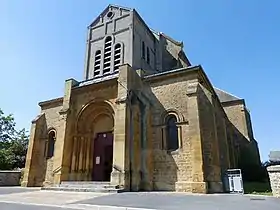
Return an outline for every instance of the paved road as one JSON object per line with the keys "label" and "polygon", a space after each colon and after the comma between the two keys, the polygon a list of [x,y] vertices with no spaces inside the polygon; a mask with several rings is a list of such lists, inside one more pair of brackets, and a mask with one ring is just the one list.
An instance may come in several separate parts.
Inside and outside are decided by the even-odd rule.
{"label": "paved road", "polygon": [[[64,209],[62,207],[43,206],[33,205],[26,205],[11,203],[1,203],[0,201],[0,209],[3,210],[60,210]],[[70,208],[73,210],[79,210],[81,209]],[[64,208],[65,209],[67,209],[68,208]]]}
{"label": "paved road", "polygon": [[17,193],[27,192],[38,191],[41,189],[39,188],[30,188],[14,187],[0,187],[0,195],[8,194]]}
{"label": "paved road", "polygon": [[[257,196],[229,195],[196,195],[177,193],[160,192],[138,193],[124,193],[116,194],[94,193],[72,192],[41,191],[37,188],[0,188],[0,210],[60,210],[64,209],[83,210],[96,210],[94,209],[103,210],[137,210],[134,208],[139,208],[149,210],[153,209],[172,210],[186,210],[190,209],[207,210],[216,210],[220,209],[233,210],[280,210],[280,199],[271,197]],[[110,208],[104,206],[117,206],[121,208]]]}
{"label": "paved road", "polygon": [[107,196],[97,197],[92,199],[81,201],[80,203],[100,205],[104,205],[121,206],[153,209],[172,210],[194,209],[203,210],[216,210],[220,209],[235,210],[261,210],[265,209],[270,210],[280,210],[280,199],[275,198],[271,197],[239,195],[231,195],[227,194],[223,195],[190,195],[174,193],[123,193]]}

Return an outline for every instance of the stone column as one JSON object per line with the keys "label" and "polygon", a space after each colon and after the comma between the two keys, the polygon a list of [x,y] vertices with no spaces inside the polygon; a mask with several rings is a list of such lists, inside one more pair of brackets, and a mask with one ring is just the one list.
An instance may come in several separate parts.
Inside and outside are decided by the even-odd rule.
{"label": "stone column", "polygon": [[91,161],[92,163],[92,159],[90,158],[91,154],[90,155],[91,151],[91,139],[89,135],[87,138],[86,156],[86,180],[90,181],[91,179],[90,163]]}
{"label": "stone column", "polygon": [[80,141],[79,155],[78,170],[78,180],[80,181],[82,180],[83,166],[83,155],[84,141],[84,137],[80,137],[79,141]]}
{"label": "stone column", "polygon": [[269,174],[270,183],[273,195],[276,197],[280,197],[280,165],[274,165],[276,166],[271,166],[267,167],[268,174]]}
{"label": "stone column", "polygon": [[87,139],[88,138],[84,137],[83,142],[83,146],[82,153],[83,157],[82,166],[82,180],[85,181],[86,179],[86,159],[87,155],[86,157],[87,153]]}
{"label": "stone column", "polygon": [[92,133],[89,138],[90,142],[90,154],[89,159],[90,157],[89,166],[89,180],[92,180],[92,175],[94,168],[93,170],[94,156],[94,147],[95,133]]}
{"label": "stone column", "polygon": [[80,138],[78,135],[76,138],[76,148],[75,153],[76,151],[75,155],[76,153],[75,168],[75,180],[78,180],[79,176],[78,178],[79,170],[79,166],[80,154],[79,156],[80,152],[79,154],[81,143]]}
{"label": "stone column", "polygon": [[70,173],[70,180],[75,180],[76,167],[77,151],[77,137],[73,137],[72,152],[71,170]]}

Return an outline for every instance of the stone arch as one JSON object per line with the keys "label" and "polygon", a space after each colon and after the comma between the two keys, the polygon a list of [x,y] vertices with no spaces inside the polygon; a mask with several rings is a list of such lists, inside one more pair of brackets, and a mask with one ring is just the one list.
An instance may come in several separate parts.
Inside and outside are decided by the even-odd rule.
{"label": "stone arch", "polygon": [[[163,148],[170,152],[176,151],[182,147],[182,136],[181,138],[182,133],[182,129],[181,127],[185,120],[184,116],[177,110],[172,108],[164,111],[161,116],[162,131],[162,140]],[[172,125],[170,124],[172,121]]]}
{"label": "stone arch", "polygon": [[54,155],[55,146],[57,134],[55,129],[54,128],[50,128],[49,130],[48,128],[47,136],[48,136],[45,148],[45,154],[47,159],[52,158]]}
{"label": "stone arch", "polygon": [[47,129],[47,134],[49,137],[50,132],[54,132],[56,138],[57,134],[57,132],[55,128],[53,127],[51,127]]}
{"label": "stone arch", "polygon": [[177,121],[177,123],[180,123],[185,121],[184,117],[178,110],[174,109],[170,108],[172,109],[168,109],[163,112],[161,116],[161,123],[164,124],[166,123],[166,118],[170,115],[174,115],[176,117]]}
{"label": "stone arch", "polygon": [[112,167],[113,158],[111,158],[113,155],[113,134],[112,134],[114,127],[114,110],[113,106],[111,102],[100,98],[96,98],[83,106],[77,115],[75,127],[76,130],[73,139],[72,151],[71,170],[70,175],[71,173],[72,180],[84,180],[105,181],[109,179],[108,177],[111,173]]}
{"label": "stone arch", "polygon": [[[114,109],[112,104],[110,101],[99,99],[95,99],[84,105],[80,111],[77,116],[76,125],[76,130],[77,134],[82,133],[93,133],[94,129],[96,132],[96,128],[94,128],[94,125],[98,126],[98,125],[102,124],[105,126],[104,129],[108,129],[113,130],[114,124]],[[100,132],[102,132],[99,127]]]}

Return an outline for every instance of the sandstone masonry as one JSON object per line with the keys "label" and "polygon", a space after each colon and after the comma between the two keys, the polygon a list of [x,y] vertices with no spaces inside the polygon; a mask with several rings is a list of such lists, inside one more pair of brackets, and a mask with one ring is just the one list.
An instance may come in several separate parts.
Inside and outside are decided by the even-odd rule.
{"label": "sandstone masonry", "polygon": [[21,171],[0,171],[0,186],[15,186],[20,185]]}
{"label": "sandstone masonry", "polygon": [[269,172],[269,177],[272,191],[273,195],[277,197],[280,197],[280,165],[274,165],[276,166],[271,166],[267,168],[268,174]]}
{"label": "sandstone masonry", "polygon": [[107,182],[129,191],[150,190],[161,190],[200,193],[223,192],[222,176],[228,168],[238,168],[243,160],[241,155],[242,151],[247,154],[246,160],[248,164],[260,164],[257,144],[253,136],[250,117],[243,100],[214,87],[201,65],[192,65],[183,50],[183,44],[162,33],[155,32],[150,29],[135,10],[110,4],[88,27],[88,36],[86,42],[86,56],[83,82],[72,79],[65,80],[64,97],[40,102],[41,112],[32,122],[24,176],[22,186],[50,186],[59,184],[63,181],[94,181]]}

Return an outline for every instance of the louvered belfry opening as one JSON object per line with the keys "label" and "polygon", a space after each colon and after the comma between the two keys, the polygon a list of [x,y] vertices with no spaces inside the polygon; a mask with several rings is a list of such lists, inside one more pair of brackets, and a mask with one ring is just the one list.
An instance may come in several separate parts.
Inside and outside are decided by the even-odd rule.
{"label": "louvered belfry opening", "polygon": [[124,49],[123,43],[119,42],[115,43],[114,40],[113,36],[107,36],[104,40],[103,47],[102,51],[100,48],[95,51],[94,58],[93,73],[93,77],[96,78],[112,74],[119,71],[119,67],[123,64],[123,47]]}
{"label": "louvered belfry opening", "polygon": [[111,61],[112,41],[112,37],[108,37],[105,39],[104,54],[104,58],[103,71],[103,75],[109,74],[110,73]]}
{"label": "louvered belfry opening", "polygon": [[114,53],[114,71],[118,71],[119,69],[119,67],[121,63],[121,44],[117,43],[115,46]]}
{"label": "louvered belfry opening", "polygon": [[94,77],[100,75],[101,73],[101,50],[97,50],[95,54],[95,58],[94,69],[94,75],[93,75]]}

